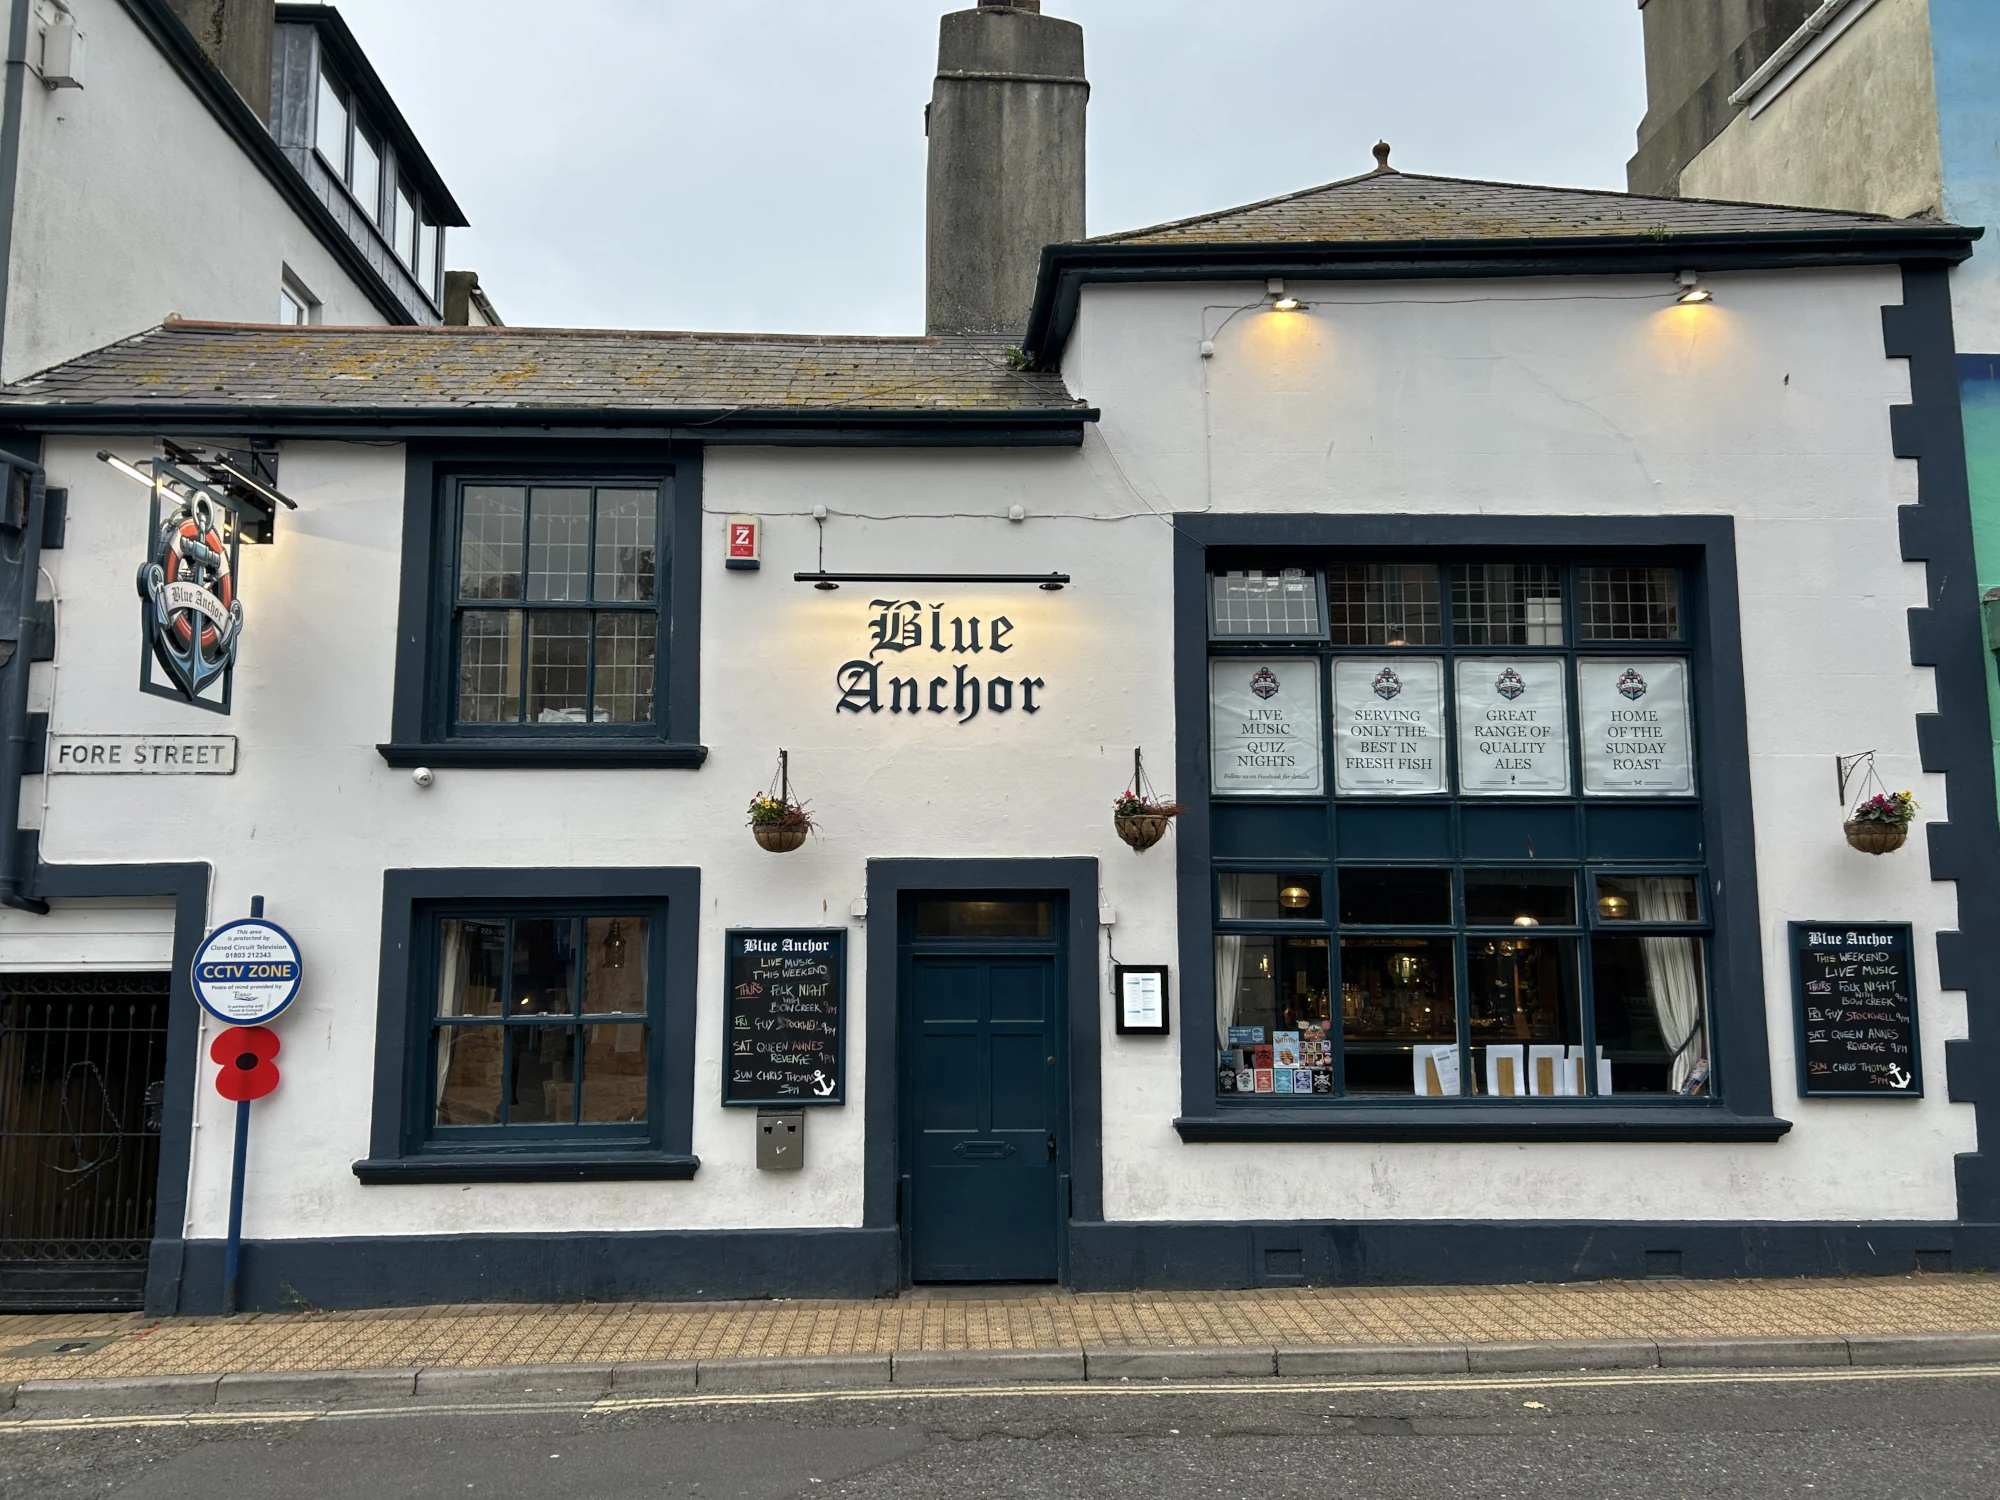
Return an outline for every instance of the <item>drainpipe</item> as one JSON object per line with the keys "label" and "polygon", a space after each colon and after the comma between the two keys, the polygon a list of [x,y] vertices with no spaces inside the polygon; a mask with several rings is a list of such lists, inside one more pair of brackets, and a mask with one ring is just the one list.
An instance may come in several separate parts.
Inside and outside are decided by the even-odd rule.
{"label": "drainpipe", "polygon": [[23,107],[28,71],[27,56],[32,0],[11,0],[6,44],[4,96],[0,96],[0,358],[4,353],[10,287],[11,245],[19,168]]}
{"label": "drainpipe", "polygon": [[6,453],[0,457],[0,572],[0,905],[45,915],[49,903],[30,894],[35,871],[20,869],[24,842],[19,825],[20,790],[30,745],[29,682],[37,622],[37,586],[45,507],[45,473],[40,466]]}
{"label": "drainpipe", "polygon": [[1816,37],[1827,29],[1842,11],[1848,8],[1854,0],[1825,0],[1818,10],[1805,21],[1729,98],[1730,105],[1741,106],[1752,98]]}

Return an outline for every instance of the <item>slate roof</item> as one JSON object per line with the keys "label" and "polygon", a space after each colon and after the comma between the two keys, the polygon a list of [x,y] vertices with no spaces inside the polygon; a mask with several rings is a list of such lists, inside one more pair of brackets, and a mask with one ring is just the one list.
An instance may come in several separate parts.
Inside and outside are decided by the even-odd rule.
{"label": "slate roof", "polygon": [[1087,245],[1164,246],[1202,244],[1360,243],[1420,241],[1821,232],[1906,226],[1911,222],[1879,215],[1706,200],[1656,198],[1605,191],[1519,185],[1382,170],[1235,208],[1089,239]]}
{"label": "slate roof", "polygon": [[0,406],[234,406],[254,409],[323,408],[412,412],[575,409],[614,412],[937,413],[972,414],[1085,410],[1055,374],[1012,368],[1004,338],[822,337],[507,328],[310,328],[173,321],[0,388]]}

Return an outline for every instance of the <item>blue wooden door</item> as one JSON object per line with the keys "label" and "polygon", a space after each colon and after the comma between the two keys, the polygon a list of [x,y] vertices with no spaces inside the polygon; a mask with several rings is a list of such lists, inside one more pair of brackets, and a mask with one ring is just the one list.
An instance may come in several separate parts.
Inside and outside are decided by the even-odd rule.
{"label": "blue wooden door", "polygon": [[916,955],[911,961],[904,1085],[907,1112],[908,1232],[912,1281],[1050,1281],[1057,1280],[1065,1109],[1056,958],[1051,954],[1007,956]]}

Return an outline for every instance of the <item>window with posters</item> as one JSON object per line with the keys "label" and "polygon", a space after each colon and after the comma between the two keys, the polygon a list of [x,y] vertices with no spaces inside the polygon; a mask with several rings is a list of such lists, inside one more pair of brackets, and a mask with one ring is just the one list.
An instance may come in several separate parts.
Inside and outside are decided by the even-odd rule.
{"label": "window with posters", "polygon": [[1609,562],[1553,556],[1346,558],[1325,555],[1214,571],[1209,578],[1211,790],[1218,829],[1213,877],[1217,1092],[1224,1101],[1273,1107],[1316,1099],[1699,1100],[1713,1093],[1708,1010],[1710,914],[1705,895],[1692,637],[1686,570],[1642,557]]}

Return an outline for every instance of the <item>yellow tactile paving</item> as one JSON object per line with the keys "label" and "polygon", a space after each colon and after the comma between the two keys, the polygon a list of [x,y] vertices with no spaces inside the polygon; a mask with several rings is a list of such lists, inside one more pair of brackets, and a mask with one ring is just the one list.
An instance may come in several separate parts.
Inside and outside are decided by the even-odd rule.
{"label": "yellow tactile paving", "polygon": [[[1654,1282],[1484,1287],[1278,1289],[1257,1291],[908,1297],[873,1301],[448,1307],[329,1313],[250,1314],[231,1319],[148,1320],[136,1315],[0,1316],[0,1380],[408,1366],[624,1362],[718,1357],[1101,1346],[1483,1342],[1526,1339],[1715,1337],[2000,1330],[2000,1277],[1928,1275],[1901,1278],[1767,1282]],[[105,1347],[69,1356],[8,1356],[5,1351],[31,1342],[115,1334]]]}

